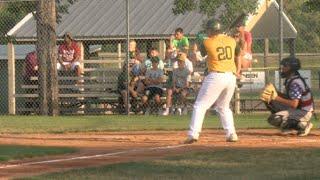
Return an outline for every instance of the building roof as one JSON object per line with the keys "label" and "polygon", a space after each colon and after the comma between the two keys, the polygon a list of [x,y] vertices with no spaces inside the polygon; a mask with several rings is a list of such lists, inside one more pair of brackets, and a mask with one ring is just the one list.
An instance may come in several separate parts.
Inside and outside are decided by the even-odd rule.
{"label": "building roof", "polygon": [[[36,51],[36,46],[31,44],[20,44],[18,45],[14,45],[15,53],[15,59],[24,59],[29,52]],[[7,60],[8,58],[8,53],[7,55],[8,50],[7,45],[0,45],[0,60]],[[89,48],[89,52],[92,53],[96,52],[101,50],[101,45],[90,45]]]}
{"label": "building roof", "polygon": [[[274,0],[259,0],[259,8],[258,6],[257,14],[249,16],[248,21],[246,27],[252,34],[255,39],[265,39],[263,38],[275,39],[279,38],[279,7],[278,3]],[[285,13],[283,13],[283,32],[284,38],[296,38],[297,36],[297,31]]]}
{"label": "building roof", "polygon": [[[57,33],[60,37],[66,32],[70,32],[79,40],[113,39],[126,38],[126,1],[122,0],[110,0],[106,1],[96,0],[78,0],[69,9],[69,14],[63,14],[61,20],[57,27]],[[173,0],[130,0],[130,34],[132,38],[147,39],[166,38],[173,33],[177,27],[182,27],[187,35],[193,35],[201,30],[202,23],[206,18],[204,15],[196,12],[189,12],[184,15],[179,15],[175,16],[172,12],[173,4]],[[12,29],[8,34],[14,36],[18,39],[35,39],[36,35],[36,23],[32,14],[29,14]]]}
{"label": "building roof", "polygon": [[[68,9],[69,13],[62,15],[61,21],[57,27],[57,33],[60,38],[66,32],[71,32],[76,39],[88,41],[93,40],[105,40],[126,39],[126,7],[125,0],[110,0],[106,1],[98,0],[78,0]],[[195,11],[185,13],[184,15],[173,15],[172,10],[174,0],[130,0],[130,37],[136,39],[159,39],[168,38],[174,31],[178,27],[182,27],[187,36],[193,36],[202,29],[203,22],[207,17]],[[278,38],[279,34],[279,14],[278,12],[279,6],[275,0],[259,0],[260,5],[258,9],[257,14],[250,16],[247,22],[247,29],[252,32],[253,38],[257,39],[268,38]],[[15,37],[17,41],[36,41],[36,23],[31,12],[6,34]],[[284,13],[284,38],[296,38],[297,34],[296,30],[286,15]],[[220,13],[218,11],[216,15]]]}
{"label": "building roof", "polygon": [[[24,59],[28,53],[36,50],[36,49],[35,45],[14,45],[15,53],[15,59]],[[8,50],[7,45],[0,45],[0,60],[6,60],[8,59],[7,50]]]}

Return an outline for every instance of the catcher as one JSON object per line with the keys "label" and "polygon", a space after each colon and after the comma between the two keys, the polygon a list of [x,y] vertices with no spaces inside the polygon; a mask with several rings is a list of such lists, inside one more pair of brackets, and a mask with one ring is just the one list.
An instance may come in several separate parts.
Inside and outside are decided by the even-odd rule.
{"label": "catcher", "polygon": [[260,99],[265,102],[267,107],[272,113],[268,118],[268,122],[272,125],[279,128],[284,133],[294,130],[296,130],[298,136],[307,136],[313,126],[310,120],[312,116],[314,108],[313,104],[313,100],[310,88],[307,85],[305,81],[301,76],[298,71],[301,67],[299,59],[292,57],[289,57],[282,59],[281,63],[280,74],[281,78],[285,78],[285,92],[281,93],[277,92],[275,88],[272,84],[268,84],[265,88],[261,94]]}

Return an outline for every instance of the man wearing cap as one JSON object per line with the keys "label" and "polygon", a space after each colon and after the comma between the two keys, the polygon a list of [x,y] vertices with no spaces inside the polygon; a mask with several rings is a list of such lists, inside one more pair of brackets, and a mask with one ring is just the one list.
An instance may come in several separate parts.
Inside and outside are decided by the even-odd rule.
{"label": "man wearing cap", "polygon": [[63,70],[67,71],[71,70],[76,72],[77,76],[79,77],[81,76],[80,61],[79,63],[80,57],[80,49],[76,42],[73,39],[71,33],[70,34],[69,32],[64,35],[64,43],[59,46],[58,53],[58,60],[57,69],[59,70]]}
{"label": "man wearing cap", "polygon": [[[189,69],[186,64],[186,60],[187,60],[185,53],[179,53],[177,57],[177,64],[178,68],[173,69],[172,87],[167,89],[166,106],[166,108],[162,114],[163,115],[169,115],[169,112],[172,105],[172,96],[178,97],[178,102],[180,106],[179,106],[177,110],[179,116],[182,114],[182,108],[183,110],[183,115],[187,114],[187,110],[185,106],[185,101],[188,94],[190,85],[191,77],[190,75],[191,73]],[[192,68],[192,64],[191,62],[191,66]]]}
{"label": "man wearing cap", "polygon": [[245,30],[245,27],[244,22],[239,22],[241,23],[238,23],[236,28],[238,33],[239,33],[239,36],[241,43],[242,41],[241,45],[242,44],[240,48],[241,48],[242,52],[241,57],[242,55],[241,63],[242,69],[246,69],[251,68],[252,64],[252,34],[249,32]]}
{"label": "man wearing cap", "polygon": [[[176,60],[181,59],[184,61],[186,67],[190,72],[191,74],[193,71],[193,66],[192,61],[191,61],[187,58],[187,54],[182,52],[178,53]],[[173,64],[173,68],[175,69],[178,68],[178,61],[175,61]]]}
{"label": "man wearing cap", "polygon": [[230,104],[236,85],[236,75],[239,70],[239,65],[237,66],[239,59],[237,54],[235,54],[236,42],[233,38],[223,34],[221,24],[217,21],[213,20],[209,20],[206,27],[208,36],[209,37],[203,40],[203,45],[204,49],[201,49],[203,54],[208,56],[206,60],[207,61],[208,75],[205,77],[193,107],[193,111],[188,133],[188,137],[184,143],[189,144],[198,141],[200,135],[205,114],[208,109],[214,104],[215,110],[219,113],[219,118],[226,133],[226,142],[234,142],[239,140],[234,126],[233,114],[230,108]]}
{"label": "man wearing cap", "polygon": [[[172,107],[172,97],[174,93],[180,92],[181,88],[185,89],[189,88],[189,86],[189,82],[191,79],[191,74],[193,71],[193,66],[191,61],[187,58],[187,54],[182,52],[181,52],[177,55],[176,60],[173,65],[174,71],[173,69],[172,79],[172,83],[170,83],[168,88],[167,89],[166,108],[163,112],[162,115],[166,116],[169,115],[171,107]],[[185,81],[183,81],[187,83],[179,83],[179,81],[185,78],[189,79]],[[181,108],[177,110],[179,114],[182,114],[182,110]],[[186,108],[184,108],[184,110],[183,114],[186,114]],[[186,91],[181,94],[187,95],[187,91]],[[176,83],[178,83],[178,85],[176,88]],[[183,76],[187,75],[186,76],[186,77]],[[188,86],[186,86],[184,85],[188,85]]]}

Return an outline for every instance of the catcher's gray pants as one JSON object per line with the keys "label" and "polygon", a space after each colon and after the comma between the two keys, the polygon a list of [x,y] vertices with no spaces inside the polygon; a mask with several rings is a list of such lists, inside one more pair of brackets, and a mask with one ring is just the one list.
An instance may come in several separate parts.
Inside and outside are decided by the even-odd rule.
{"label": "catcher's gray pants", "polygon": [[268,120],[269,124],[281,129],[287,129],[304,130],[310,120],[312,116],[312,112],[309,112],[304,110],[298,109],[294,109],[277,102],[272,101],[271,104],[267,105],[269,109],[273,112],[269,117]]}

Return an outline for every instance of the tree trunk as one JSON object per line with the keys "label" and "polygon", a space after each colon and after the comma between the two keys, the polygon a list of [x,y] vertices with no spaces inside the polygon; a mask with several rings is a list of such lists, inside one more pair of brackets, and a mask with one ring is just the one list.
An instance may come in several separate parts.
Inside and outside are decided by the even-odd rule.
{"label": "tree trunk", "polygon": [[54,116],[59,114],[58,103],[58,92],[57,69],[56,65],[57,60],[56,49],[56,15],[55,0],[39,0],[37,6],[37,11],[36,15],[37,23],[37,39],[38,37],[37,46],[37,52],[39,63],[39,69],[40,73],[39,78],[39,85],[40,107],[40,111],[41,115],[52,115]]}

